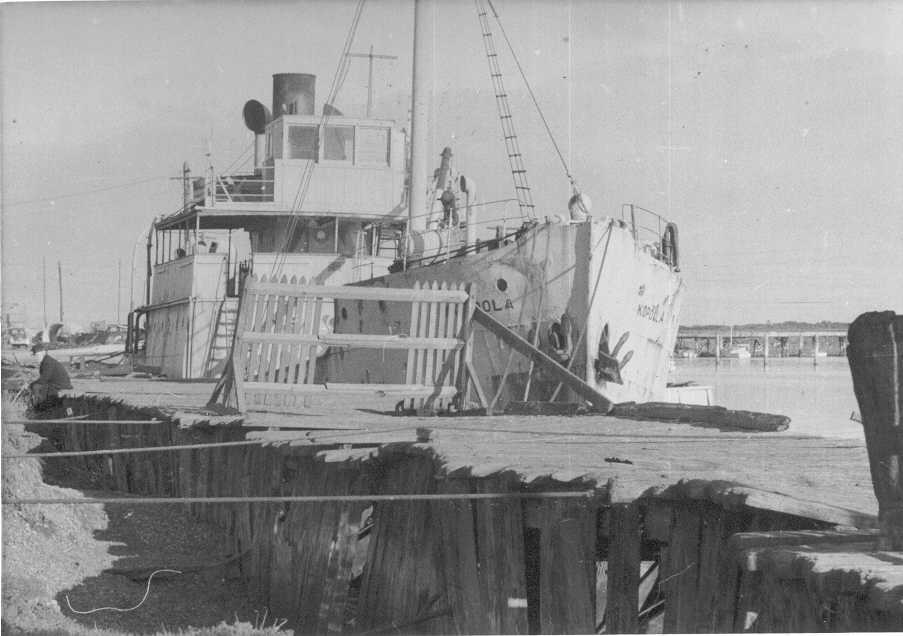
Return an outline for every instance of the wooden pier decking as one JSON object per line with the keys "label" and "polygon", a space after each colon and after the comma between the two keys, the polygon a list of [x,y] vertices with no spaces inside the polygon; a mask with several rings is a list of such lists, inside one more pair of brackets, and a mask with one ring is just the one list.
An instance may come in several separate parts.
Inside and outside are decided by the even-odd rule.
{"label": "wooden pier decking", "polygon": [[[344,395],[311,397],[309,411],[303,415],[255,412],[238,415],[218,415],[204,407],[213,384],[121,379],[90,380],[76,379],[68,394],[120,400],[134,407],[152,408],[186,426],[204,423],[215,425],[239,424],[249,437],[300,445],[417,443],[417,429],[431,429],[430,441],[421,445],[431,448],[451,472],[465,467],[478,476],[508,470],[518,473],[525,484],[547,477],[563,482],[581,478],[593,481],[615,501],[629,502],[648,492],[661,491],[683,480],[715,481],[726,491],[731,487],[740,499],[757,500],[768,506],[784,506],[821,520],[863,527],[877,512],[864,440],[829,439],[783,433],[724,431],[701,425],[632,420],[600,415],[567,417],[557,416],[432,417],[394,416],[395,397],[350,398]],[[330,431],[341,434],[331,438]]]}
{"label": "wooden pier decking", "polygon": [[[698,425],[624,419],[607,416],[394,417],[396,397],[378,395],[357,399],[325,392],[309,397],[301,413],[217,414],[206,407],[213,384],[124,379],[75,380],[62,405],[43,417],[83,417],[87,420],[34,425],[62,450],[116,449],[135,453],[53,459],[106,476],[134,502],[154,503],[160,497],[192,498],[191,512],[228,530],[244,579],[296,633],[584,633],[896,630],[903,626],[903,553],[877,550],[877,509],[865,442],[719,429]],[[274,496],[308,498],[304,503],[264,502]],[[148,455],[142,447],[193,446]],[[364,541],[367,515],[374,524]],[[217,503],[220,497],[252,498]]]}

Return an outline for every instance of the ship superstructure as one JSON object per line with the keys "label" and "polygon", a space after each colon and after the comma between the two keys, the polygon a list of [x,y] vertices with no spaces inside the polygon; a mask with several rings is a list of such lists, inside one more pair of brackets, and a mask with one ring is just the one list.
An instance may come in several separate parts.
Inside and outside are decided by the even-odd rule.
{"label": "ship superstructure", "polygon": [[[146,305],[135,312],[133,323],[147,324],[143,364],[172,378],[217,377],[228,354],[243,276],[250,272],[322,284],[348,284],[383,273],[397,257],[407,216],[405,152],[406,132],[390,120],[348,117],[326,102],[316,114],[316,77],[307,73],[274,74],[272,110],[251,99],[243,109],[245,123],[254,135],[254,168],[248,173],[220,174],[210,167],[203,178],[190,179],[186,170],[184,207],[178,212],[155,221],[148,239],[148,277]],[[323,311],[323,328],[332,328],[332,311]]]}

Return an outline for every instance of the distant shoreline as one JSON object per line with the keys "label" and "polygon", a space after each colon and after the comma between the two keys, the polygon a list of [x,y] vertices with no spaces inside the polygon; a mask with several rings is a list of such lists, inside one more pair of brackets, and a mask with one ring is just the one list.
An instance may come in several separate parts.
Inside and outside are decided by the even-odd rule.
{"label": "distant shoreline", "polygon": [[739,332],[754,332],[758,333],[779,332],[807,332],[830,331],[847,331],[850,323],[828,321],[810,322],[784,321],[775,323],[759,323],[724,325],[720,324],[702,325],[681,325],[678,332],[682,335],[691,334],[695,332],[720,333],[728,333],[733,330],[735,335]]}

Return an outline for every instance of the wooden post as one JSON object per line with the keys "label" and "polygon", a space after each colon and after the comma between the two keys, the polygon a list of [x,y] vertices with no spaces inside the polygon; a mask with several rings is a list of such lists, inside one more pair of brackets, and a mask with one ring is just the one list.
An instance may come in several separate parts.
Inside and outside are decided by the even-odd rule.
{"label": "wooden post", "polygon": [[819,351],[819,345],[818,336],[816,333],[813,337],[813,366],[817,366],[817,362]]}
{"label": "wooden post", "polygon": [[605,625],[606,633],[638,633],[639,627],[638,615],[640,567],[641,563],[641,539],[639,509],[635,504],[616,504],[609,509],[608,580]]}
{"label": "wooden post", "polygon": [[764,336],[763,360],[763,367],[767,367],[769,354],[769,335],[766,333]]}
{"label": "wooden post", "polygon": [[715,351],[716,367],[720,361],[722,344],[722,339],[721,335],[715,335]]}
{"label": "wooden post", "polygon": [[665,599],[664,633],[691,633],[695,625],[697,586],[699,574],[699,561],[701,516],[693,505],[684,502],[674,509],[667,547],[663,551],[661,568],[661,584]]}
{"label": "wooden post", "polygon": [[879,526],[882,532],[881,549],[903,550],[903,475],[901,469],[903,453],[903,357],[903,317],[887,311],[867,313],[859,316],[849,327],[847,353],[865,435],[874,490],[879,503]]}

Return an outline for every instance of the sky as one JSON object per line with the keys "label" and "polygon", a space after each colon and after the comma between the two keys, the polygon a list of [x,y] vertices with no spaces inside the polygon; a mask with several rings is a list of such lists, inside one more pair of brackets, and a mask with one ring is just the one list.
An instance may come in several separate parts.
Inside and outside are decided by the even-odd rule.
{"label": "sky", "polygon": [[[682,272],[687,286],[681,320],[683,324],[848,320],[869,309],[903,310],[903,2],[609,2],[590,0],[494,0],[503,25],[565,160],[597,216],[620,215],[622,203],[636,203],[678,223]],[[270,103],[272,73],[305,72],[318,75],[318,100],[328,91],[356,5],[352,1],[264,1],[254,2],[0,3],[0,190],[3,309],[22,308],[31,327],[40,327],[43,317],[42,268],[46,266],[48,319],[58,319],[58,266],[61,270],[66,322],[123,319],[130,306],[140,304],[144,285],[144,238],[152,220],[181,206],[180,168],[184,160],[199,175],[210,160],[219,171],[228,168],[252,143],[240,114],[246,99]],[[483,199],[511,197],[512,188],[473,1],[436,0],[429,148],[436,161],[444,145],[453,146],[458,169],[477,177]],[[398,56],[374,66],[375,115],[405,120],[408,112],[412,55],[412,0],[368,0],[351,50]],[[494,35],[539,216],[564,212],[570,192],[562,165],[498,32]],[[362,114],[366,101],[367,61],[354,61],[335,104],[349,115]]]}

